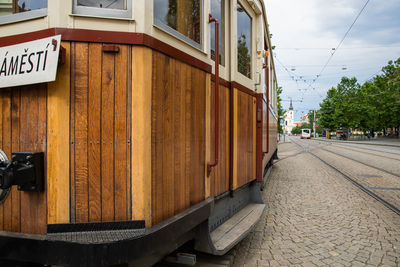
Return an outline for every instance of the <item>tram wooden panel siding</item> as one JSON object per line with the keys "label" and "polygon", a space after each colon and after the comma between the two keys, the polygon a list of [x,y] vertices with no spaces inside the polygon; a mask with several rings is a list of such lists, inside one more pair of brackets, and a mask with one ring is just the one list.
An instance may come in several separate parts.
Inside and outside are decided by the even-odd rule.
{"label": "tram wooden panel siding", "polygon": [[[230,141],[230,109],[229,105],[230,101],[230,88],[220,85],[219,87],[220,91],[219,98],[219,132],[220,130],[219,139],[219,162],[217,166],[213,168],[211,175],[210,190],[212,196],[217,196],[229,190],[229,185]],[[211,136],[210,144],[211,148],[211,161],[214,162],[215,155],[214,151],[215,143],[214,132],[215,134],[215,86],[213,81],[211,84]]]}
{"label": "tram wooden panel siding", "polygon": [[200,70],[153,50],[152,110],[152,223],[156,224],[203,200],[205,196],[204,170],[205,162],[205,117],[206,73]]}
{"label": "tram wooden panel siding", "polygon": [[264,170],[266,166],[275,152],[278,144],[276,139],[278,128],[278,124],[277,120],[268,108],[265,98],[263,101],[263,150],[264,154],[262,163],[263,169]]}
{"label": "tram wooden panel siding", "polygon": [[256,179],[256,102],[256,98],[234,87],[233,98],[233,103],[234,107],[233,122],[234,124],[233,131],[233,189],[236,189]]}
{"label": "tram wooden panel siding", "polygon": [[276,118],[269,112],[269,152],[273,154],[277,149],[278,144],[276,139],[278,132],[278,122]]}
{"label": "tram wooden panel siding", "polygon": [[49,83],[47,93],[47,182],[46,189],[48,208],[47,216],[48,220],[48,224],[63,223],[70,223],[70,205],[69,201],[70,197],[70,162],[68,156],[70,153],[70,100],[71,78],[71,46],[70,42],[62,42],[62,47],[65,48],[66,55],[64,64],[58,66],[56,81]]}
{"label": "tram wooden panel siding", "polygon": [[130,127],[129,80],[130,69],[129,64],[130,51],[129,46],[119,45],[120,53],[103,53],[101,44],[73,43],[71,48],[73,57],[72,66],[73,79],[71,94],[71,208],[71,222],[81,223],[86,222],[115,221],[131,219],[130,208],[128,202],[131,193],[130,186]]}
{"label": "tram wooden panel siding", "polygon": [[[0,143],[2,148],[10,159],[12,152],[23,151],[37,151],[46,152],[47,137],[46,133],[47,115],[47,84],[41,84],[30,86],[18,87],[10,89],[2,89],[0,92],[1,125],[0,129]],[[47,218],[47,201],[46,194],[33,192],[20,192],[13,186],[10,194],[4,203],[0,208],[0,230],[19,232],[34,234],[43,234],[46,232]]]}

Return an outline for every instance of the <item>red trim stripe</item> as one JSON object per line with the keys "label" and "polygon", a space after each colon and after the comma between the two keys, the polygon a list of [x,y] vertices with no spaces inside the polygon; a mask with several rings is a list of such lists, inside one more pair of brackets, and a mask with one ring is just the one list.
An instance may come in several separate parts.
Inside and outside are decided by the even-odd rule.
{"label": "red trim stripe", "polygon": [[[3,37],[0,37],[0,47],[8,46],[40,39],[61,34],[63,41],[90,42],[114,44],[121,44],[140,45],[145,46],[165,54],[206,72],[212,73],[212,66],[180,50],[153,37],[143,33],[132,33],[112,31],[87,30],[83,29],[51,28],[45,30]],[[255,92],[235,81],[230,82],[220,78],[220,84],[228,88],[235,88],[245,93],[254,97],[257,96]],[[212,80],[215,81],[215,75],[212,75]]]}

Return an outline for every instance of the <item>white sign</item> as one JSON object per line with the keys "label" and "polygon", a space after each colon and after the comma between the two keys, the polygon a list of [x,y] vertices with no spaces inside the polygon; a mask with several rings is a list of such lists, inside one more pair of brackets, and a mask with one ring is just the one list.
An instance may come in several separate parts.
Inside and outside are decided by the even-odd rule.
{"label": "white sign", "polygon": [[33,41],[5,47],[0,47],[0,88],[55,81],[56,77],[61,38],[61,35],[60,35],[50,37]]}

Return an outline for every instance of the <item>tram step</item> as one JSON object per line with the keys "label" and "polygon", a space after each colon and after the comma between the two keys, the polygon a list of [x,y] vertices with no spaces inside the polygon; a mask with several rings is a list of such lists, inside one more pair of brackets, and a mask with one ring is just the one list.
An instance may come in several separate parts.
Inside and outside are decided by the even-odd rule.
{"label": "tram step", "polygon": [[265,208],[265,204],[250,203],[244,208],[212,232],[211,233],[211,239],[214,245],[215,249],[224,253],[225,253],[243,239],[255,226],[262,216]]}

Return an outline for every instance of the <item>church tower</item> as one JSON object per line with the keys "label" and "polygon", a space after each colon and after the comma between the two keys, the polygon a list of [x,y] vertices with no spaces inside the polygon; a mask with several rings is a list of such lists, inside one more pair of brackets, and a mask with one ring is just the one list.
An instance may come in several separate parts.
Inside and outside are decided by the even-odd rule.
{"label": "church tower", "polygon": [[290,100],[290,105],[289,109],[288,118],[291,123],[289,124],[293,125],[294,123],[294,111],[292,103],[292,100]]}
{"label": "church tower", "polygon": [[285,130],[286,128],[287,133],[291,133],[292,129],[295,127],[294,120],[294,108],[293,110],[292,100],[290,100],[290,105],[289,110],[286,115],[285,118]]}

